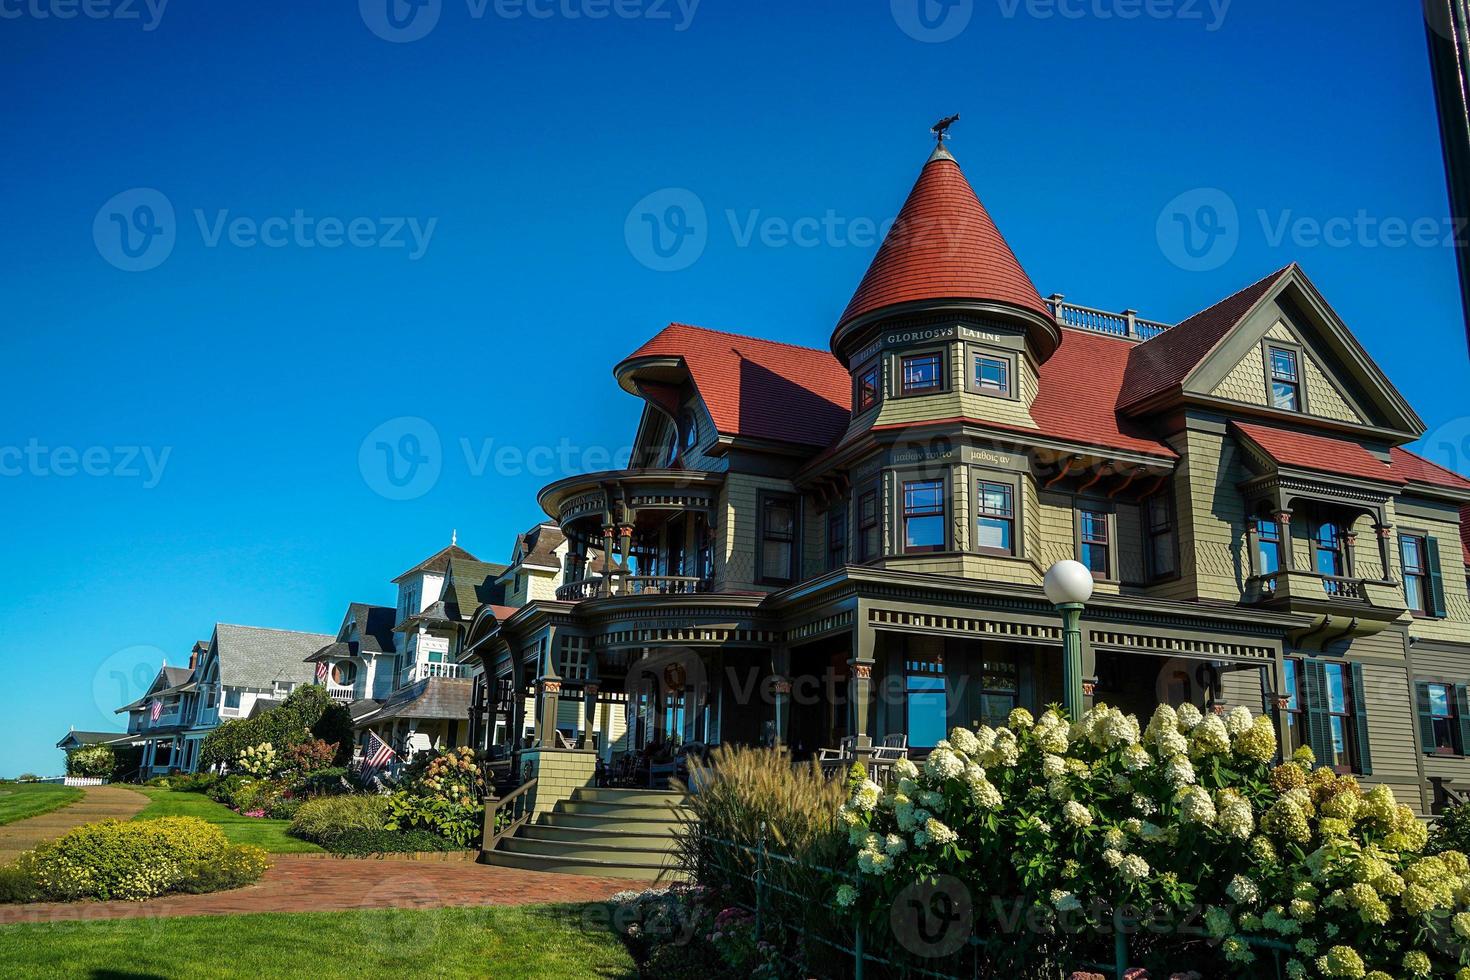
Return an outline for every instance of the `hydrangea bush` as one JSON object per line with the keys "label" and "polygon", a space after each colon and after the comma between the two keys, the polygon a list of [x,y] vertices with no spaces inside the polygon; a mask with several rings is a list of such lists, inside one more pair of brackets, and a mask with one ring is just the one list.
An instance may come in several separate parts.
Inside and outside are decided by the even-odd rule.
{"label": "hydrangea bush", "polygon": [[859,886],[836,889],[835,905],[885,923],[898,892],[915,881],[953,875],[972,893],[977,938],[993,963],[1010,957],[1034,970],[1038,956],[1062,965],[1111,959],[1113,927],[1123,923],[1133,963],[1159,970],[1195,968],[1212,975],[1250,975],[1269,966],[1273,954],[1253,939],[1277,943],[1289,977],[1385,978],[1470,975],[1470,861],[1458,850],[1426,856],[1426,828],[1384,785],[1365,790],[1354,778],[1313,766],[1309,750],[1277,766],[1274,726],[1243,707],[1205,716],[1193,706],[1159,708],[1144,729],[1133,716],[1100,704],[1072,724],[1054,707],[1037,719],[1024,709],[1014,710],[1003,728],[954,729],[921,764],[899,762],[889,787],[862,780],[838,814],[848,833]]}

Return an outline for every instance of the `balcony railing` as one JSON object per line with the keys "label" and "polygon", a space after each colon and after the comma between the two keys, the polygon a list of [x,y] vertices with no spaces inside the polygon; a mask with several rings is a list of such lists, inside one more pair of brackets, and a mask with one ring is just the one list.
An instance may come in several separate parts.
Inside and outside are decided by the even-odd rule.
{"label": "balcony railing", "polygon": [[559,587],[556,594],[557,600],[574,602],[606,595],[692,595],[707,592],[710,584],[707,579],[691,576],[620,576],[615,574],[611,579],[597,578],[585,579]]}
{"label": "balcony railing", "polygon": [[1059,324],[1071,327],[1139,340],[1147,340],[1169,329],[1173,325],[1138,318],[1136,311],[1130,310],[1115,313],[1065,302],[1062,294],[1054,294],[1046,300]]}
{"label": "balcony railing", "polygon": [[1341,576],[1330,576],[1307,570],[1290,570],[1256,576],[1251,579],[1248,597],[1260,601],[1279,599],[1311,600],[1325,598],[1330,601],[1349,603],[1370,603],[1372,599],[1368,592],[1366,579]]}
{"label": "balcony railing", "polygon": [[351,702],[357,699],[354,687],[348,686],[327,685],[329,696],[335,701],[346,703]]}
{"label": "balcony railing", "polygon": [[422,662],[414,666],[409,672],[408,683],[412,683],[432,678],[465,679],[468,675],[466,666],[461,664],[438,662]]}

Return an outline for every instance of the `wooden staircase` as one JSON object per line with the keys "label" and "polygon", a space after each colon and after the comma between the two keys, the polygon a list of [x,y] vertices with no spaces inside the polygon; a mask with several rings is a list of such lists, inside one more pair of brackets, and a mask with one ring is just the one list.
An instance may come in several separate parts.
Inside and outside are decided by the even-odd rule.
{"label": "wooden staircase", "polygon": [[574,874],[644,880],[678,879],[673,852],[675,830],[691,815],[684,794],[654,790],[578,788],[568,800],[559,801],[553,809],[527,821],[481,854],[480,862],[496,866]]}

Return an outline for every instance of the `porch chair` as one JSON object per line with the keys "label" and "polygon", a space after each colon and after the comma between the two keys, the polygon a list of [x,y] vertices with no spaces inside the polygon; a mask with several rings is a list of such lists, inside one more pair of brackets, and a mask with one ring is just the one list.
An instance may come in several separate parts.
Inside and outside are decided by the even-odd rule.
{"label": "porch chair", "polygon": [[874,747],[872,754],[874,761],[890,764],[907,757],[907,734],[891,734],[884,737],[880,745]]}
{"label": "porch chair", "polygon": [[827,747],[819,748],[817,760],[819,765],[825,770],[849,763],[856,756],[856,736],[845,736],[840,739],[837,748]]}

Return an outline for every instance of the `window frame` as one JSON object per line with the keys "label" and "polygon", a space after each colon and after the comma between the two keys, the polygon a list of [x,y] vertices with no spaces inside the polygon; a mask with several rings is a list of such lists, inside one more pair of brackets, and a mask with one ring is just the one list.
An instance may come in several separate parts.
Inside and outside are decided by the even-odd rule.
{"label": "window frame", "polygon": [[[1328,730],[1324,736],[1330,740],[1334,739],[1332,720],[1336,718],[1341,719],[1347,765],[1342,765],[1340,758],[1333,767],[1334,771],[1344,775],[1361,771],[1358,755],[1358,739],[1356,715],[1356,706],[1359,693],[1354,689],[1352,671],[1349,664],[1343,661],[1329,661],[1323,663],[1322,715],[1327,718]],[[1331,702],[1331,680],[1334,670],[1340,672],[1343,692],[1343,711],[1333,710]]]}
{"label": "window frame", "polygon": [[[950,481],[947,474],[927,475],[915,475],[912,479],[899,475],[897,516],[899,535],[899,552],[904,555],[929,555],[945,553],[951,547],[949,524],[952,502],[949,489]],[[937,517],[940,521],[941,539],[938,545],[910,547],[908,529],[910,520],[929,520]],[[909,488],[921,484],[938,484],[939,506],[938,512],[928,511],[911,513],[908,500]]]}
{"label": "window frame", "polygon": [[1308,722],[1303,680],[1303,664],[1301,658],[1289,657],[1284,660],[1287,676],[1283,678],[1286,689],[1280,693],[1288,698],[1288,706],[1281,711],[1286,716],[1288,733],[1292,735],[1293,744],[1282,748],[1282,759],[1290,759],[1294,751],[1301,746],[1310,746],[1308,731]]}
{"label": "window frame", "polygon": [[[1179,531],[1172,481],[1140,502],[1140,523],[1144,539],[1144,561],[1145,573],[1150,583],[1178,579],[1181,575],[1179,549]],[[1168,550],[1172,568],[1162,571],[1156,567],[1154,543],[1156,538],[1168,536]],[[1154,501],[1162,501],[1166,520],[1162,528],[1153,524],[1153,506]]]}
{"label": "window frame", "polygon": [[692,406],[687,406],[681,411],[678,425],[677,440],[678,449],[677,456],[681,458],[687,453],[693,451],[699,444],[699,429],[696,412]]}
{"label": "window frame", "polygon": [[[1442,719],[1449,726],[1449,747],[1441,747],[1436,744],[1436,750],[1433,754],[1439,756],[1464,756],[1464,747],[1461,743],[1460,732],[1460,720],[1458,710],[1458,693],[1455,685],[1436,680],[1424,681],[1429,697],[1429,714],[1431,721],[1431,734]],[[1432,695],[1435,688],[1444,689],[1447,713],[1443,715],[1436,714]],[[1438,743],[1437,734],[1434,740]]]}
{"label": "window frame", "polygon": [[[939,695],[943,706],[943,720],[940,726],[938,740],[943,739],[949,727],[950,705],[950,686],[948,682],[944,644],[938,646],[937,659],[914,653],[909,643],[905,643],[903,650],[903,731],[907,738],[910,750],[932,748],[933,744],[916,743],[913,737],[912,724],[913,716],[911,701],[914,695],[929,696]],[[915,687],[912,682],[916,678],[937,678],[939,683],[937,688],[926,686]]]}
{"label": "window frame", "polygon": [[[758,493],[757,502],[758,525],[755,574],[757,583],[767,585],[788,585],[794,583],[799,575],[798,564],[800,552],[799,545],[801,517],[800,498],[793,494],[774,492],[762,490]],[[781,578],[765,575],[765,561],[767,546],[774,542],[783,543],[788,550],[788,578]],[[789,539],[771,538],[768,523],[768,509],[774,504],[784,504],[791,509],[792,523]]]}
{"label": "window frame", "polygon": [[[1408,610],[1413,617],[1427,619],[1437,618],[1435,613],[1428,553],[1428,534],[1415,530],[1402,530],[1398,533],[1399,543],[1399,556],[1404,595]],[[1417,547],[1419,564],[1412,572],[1405,553],[1405,544],[1412,540]],[[1410,579],[1418,580],[1419,596],[1422,605],[1418,609],[1410,603],[1409,586]]]}
{"label": "window frame", "polygon": [[[1306,362],[1305,352],[1299,344],[1266,338],[1263,342],[1265,393],[1267,406],[1275,410],[1295,414],[1307,414],[1305,375],[1304,366]],[[1278,378],[1273,354],[1278,352],[1291,356],[1295,371],[1295,379]],[[1293,387],[1295,402],[1295,408],[1284,408],[1276,404],[1275,385],[1279,382]]]}
{"label": "window frame", "polygon": [[[875,560],[881,557],[883,553],[882,519],[882,497],[879,487],[875,484],[862,491],[857,497],[856,513],[858,523],[856,541],[858,546],[857,555],[859,564]],[[864,513],[864,504],[870,499],[872,503],[872,518],[870,524]],[[872,551],[869,553],[867,536],[870,530],[874,536]]]}
{"label": "window frame", "polygon": [[[1109,503],[1090,498],[1074,498],[1073,507],[1074,541],[1074,552],[1078,561],[1089,568],[1095,581],[1112,582],[1117,581],[1118,567],[1116,520],[1115,508]],[[1090,568],[1085,558],[1084,545],[1100,545],[1106,548],[1107,568],[1103,574]],[[1087,541],[1084,535],[1084,513],[1102,516],[1105,538],[1100,541]]]}
{"label": "window frame", "polygon": [[[985,471],[974,471],[972,484],[973,506],[972,532],[975,536],[973,549],[976,553],[1000,557],[1020,557],[1022,553],[1019,535],[1020,525],[1020,481],[1011,476],[1003,476]],[[1010,549],[999,549],[980,545],[980,522],[987,519],[1008,521],[1010,526],[1009,539]],[[991,512],[984,509],[985,494],[982,489],[987,485],[1004,489],[1009,497],[1010,513],[1006,515]]]}
{"label": "window frame", "polygon": [[[1013,401],[1019,399],[1018,384],[1018,373],[1019,361],[1015,352],[983,345],[968,343],[964,346],[965,367],[964,382],[966,392],[974,394]],[[985,358],[999,362],[1004,365],[1006,376],[1006,385],[1003,391],[981,386],[975,375],[976,362],[981,358]]]}
{"label": "window frame", "polygon": [[[977,684],[975,705],[977,714],[982,723],[996,727],[1006,724],[1009,711],[997,720],[992,720],[985,714],[985,697],[990,696],[1002,696],[1010,698],[1010,709],[1020,706],[1021,686],[1021,671],[1018,657],[1010,653],[1002,653],[995,657],[982,656],[977,674]],[[991,668],[1006,668],[1014,680],[1015,688],[992,687],[988,686],[988,679],[1002,675],[1003,670]]]}
{"label": "window frame", "polygon": [[[1284,567],[1284,559],[1282,526],[1273,513],[1262,517],[1258,513],[1251,518],[1254,523],[1255,546],[1250,556],[1256,576],[1264,576],[1278,574]],[[1266,544],[1274,545],[1276,568],[1267,570],[1261,560],[1262,547]],[[1263,534],[1263,528],[1270,528],[1269,537]]]}
{"label": "window frame", "polygon": [[[947,349],[944,346],[904,352],[896,355],[898,368],[894,380],[897,398],[910,398],[945,393],[949,388]],[[906,378],[906,366],[908,362],[928,358],[937,359],[936,385],[913,389],[908,388]]]}
{"label": "window frame", "polygon": [[848,549],[848,503],[844,498],[828,509],[826,524],[826,542],[825,565],[826,571],[834,571],[846,565]]}
{"label": "window frame", "polygon": [[[1316,516],[1311,523],[1312,570],[1323,577],[1324,591],[1330,595],[1336,594],[1337,584],[1328,581],[1329,578],[1339,578],[1347,576],[1346,563],[1346,547],[1343,539],[1344,529],[1341,521]],[[1322,571],[1321,565],[1323,554],[1331,555],[1336,571],[1329,573]],[[1333,532],[1330,547],[1324,544],[1322,535],[1329,527]]]}
{"label": "window frame", "polygon": [[[854,375],[853,400],[853,415],[857,416],[881,406],[884,397],[883,382],[883,362],[881,357],[874,357],[859,368]],[[862,401],[863,378],[869,374],[873,374],[872,401],[864,406]]]}

